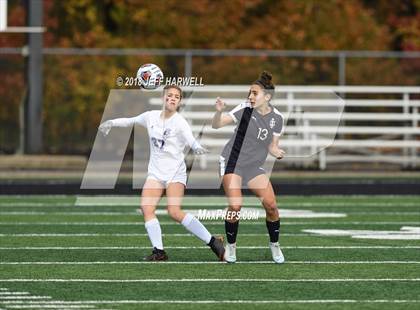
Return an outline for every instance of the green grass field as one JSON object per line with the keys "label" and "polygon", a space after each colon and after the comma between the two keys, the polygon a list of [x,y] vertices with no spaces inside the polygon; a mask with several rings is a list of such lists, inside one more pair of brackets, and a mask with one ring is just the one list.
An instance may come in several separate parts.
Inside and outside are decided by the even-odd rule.
{"label": "green grass field", "polygon": [[[164,235],[164,244],[171,260],[161,263],[144,263],[141,258],[151,252],[150,244],[140,215],[136,211],[136,198],[120,205],[116,198],[86,205],[75,205],[76,196],[0,196],[0,309],[219,309],[326,309],[420,309],[420,196],[376,196],[278,197],[280,212],[286,214],[281,223],[280,241],[286,260],[286,264],[278,265],[272,263],[264,220],[242,221],[239,228],[237,264],[220,263],[208,248],[165,215],[158,215]],[[184,209],[217,209],[223,206],[225,198],[191,197]],[[304,210],[319,213],[340,213],[343,217],[294,217],[293,210]],[[224,234],[223,220],[203,221],[212,234]],[[333,235],[325,231],[323,236],[313,230],[340,230]]]}

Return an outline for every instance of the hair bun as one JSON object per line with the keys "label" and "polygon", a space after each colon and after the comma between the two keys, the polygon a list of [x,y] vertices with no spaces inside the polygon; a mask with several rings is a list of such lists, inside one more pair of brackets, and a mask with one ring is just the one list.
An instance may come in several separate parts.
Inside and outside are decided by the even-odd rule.
{"label": "hair bun", "polygon": [[260,76],[258,80],[254,83],[260,84],[264,89],[274,89],[274,86],[272,82],[272,75],[271,73],[267,71],[263,71]]}
{"label": "hair bun", "polygon": [[275,86],[274,85],[272,82],[272,75],[271,73],[267,71],[263,71],[260,76],[258,80],[257,80],[252,84],[256,84],[262,87],[265,91],[269,90],[271,93],[269,94],[273,95],[274,93]]}
{"label": "hair bun", "polygon": [[271,73],[267,71],[263,71],[261,74],[260,79],[266,84],[271,84],[272,76],[272,74]]}
{"label": "hair bun", "polygon": [[273,77],[270,72],[266,71],[263,71],[261,74],[261,80],[266,81],[269,83],[270,83],[273,78]]}

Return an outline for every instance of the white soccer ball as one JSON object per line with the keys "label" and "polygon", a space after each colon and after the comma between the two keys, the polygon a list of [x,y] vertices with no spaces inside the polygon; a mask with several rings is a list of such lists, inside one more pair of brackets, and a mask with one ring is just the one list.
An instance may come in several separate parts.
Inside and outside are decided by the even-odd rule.
{"label": "white soccer ball", "polygon": [[139,80],[141,87],[145,88],[146,89],[155,89],[160,86],[163,82],[164,76],[162,71],[157,65],[153,64],[144,64],[138,69],[137,74],[137,79]]}

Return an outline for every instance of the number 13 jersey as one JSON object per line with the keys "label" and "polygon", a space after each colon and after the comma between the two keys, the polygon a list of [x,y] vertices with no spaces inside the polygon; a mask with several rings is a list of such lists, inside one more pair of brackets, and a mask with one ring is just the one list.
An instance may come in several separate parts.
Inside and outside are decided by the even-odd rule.
{"label": "number 13 jersey", "polygon": [[237,165],[243,168],[247,166],[254,167],[259,167],[263,165],[267,157],[269,146],[272,141],[273,136],[279,136],[283,133],[284,125],[284,119],[281,113],[270,104],[271,111],[263,116],[249,105],[249,103],[242,103],[229,112],[229,114],[237,125],[233,134],[224,148],[221,155],[227,163],[227,166],[234,167]]}

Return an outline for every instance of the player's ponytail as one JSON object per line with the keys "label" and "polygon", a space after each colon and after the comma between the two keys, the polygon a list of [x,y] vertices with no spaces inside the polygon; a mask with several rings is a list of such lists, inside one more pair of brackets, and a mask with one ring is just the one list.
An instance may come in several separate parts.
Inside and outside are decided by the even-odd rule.
{"label": "player's ponytail", "polygon": [[272,98],[273,97],[275,88],[274,84],[272,82],[272,75],[271,73],[267,71],[263,71],[260,76],[253,84],[257,84],[258,85],[263,89],[266,94],[270,94]]}

